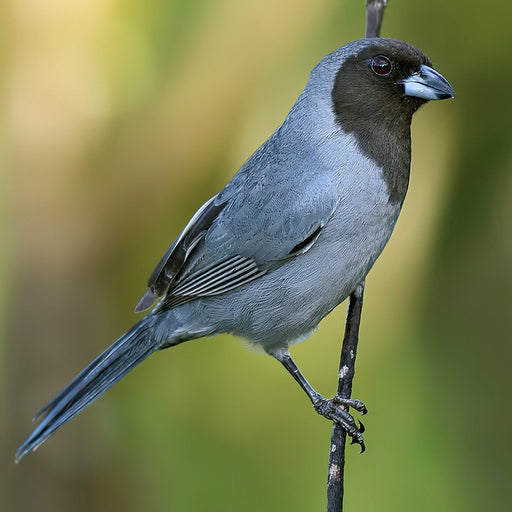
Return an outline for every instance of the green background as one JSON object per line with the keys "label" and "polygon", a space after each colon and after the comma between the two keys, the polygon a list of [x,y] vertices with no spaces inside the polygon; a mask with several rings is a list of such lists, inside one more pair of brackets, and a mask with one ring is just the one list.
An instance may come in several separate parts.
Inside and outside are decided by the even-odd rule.
{"label": "green background", "polygon": [[[31,416],[93,358],[136,320],[132,311],[157,260],[199,206],[225,184],[242,163],[281,122],[305,84],[309,71],[324,54],[364,34],[364,0],[261,0],[257,2],[189,0],[78,0],[73,2],[13,0],[2,3],[0,231],[0,509],[8,511],[323,511],[331,424],[316,415],[297,385],[273,359],[249,351],[229,336],[186,344],[152,357],[44,445],[15,467],[13,453],[29,432]],[[347,450],[346,511],[507,511],[512,509],[510,371],[512,360],[512,41],[510,35],[511,1],[389,1],[382,34],[411,42],[425,51],[454,88],[457,99],[428,105],[416,115],[413,125],[413,162],[410,190],[394,236],[368,277],[354,395],[367,402],[367,452],[361,456],[355,446]],[[292,354],[312,385],[329,397],[335,392],[344,306],[328,317],[309,341],[294,348]]]}

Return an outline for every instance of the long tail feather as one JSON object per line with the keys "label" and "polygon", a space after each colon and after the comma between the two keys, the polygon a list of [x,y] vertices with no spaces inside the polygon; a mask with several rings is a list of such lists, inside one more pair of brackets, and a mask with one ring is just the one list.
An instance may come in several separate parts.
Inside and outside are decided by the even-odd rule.
{"label": "long tail feather", "polygon": [[143,319],[100,355],[72,380],[70,384],[53,400],[38,413],[34,420],[44,415],[41,421],[24,443],[20,447],[16,453],[15,462],[17,462],[30,451],[36,449],[56,432],[58,428],[68,421],[93,402],[137,365],[159,348],[153,339],[150,331],[153,324],[154,318],[150,315]]}

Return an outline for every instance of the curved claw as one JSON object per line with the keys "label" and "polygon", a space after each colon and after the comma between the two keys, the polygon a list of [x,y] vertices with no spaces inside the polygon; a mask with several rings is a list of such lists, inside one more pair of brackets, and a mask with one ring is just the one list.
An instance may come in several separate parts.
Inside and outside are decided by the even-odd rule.
{"label": "curved claw", "polygon": [[363,415],[367,414],[368,411],[365,405],[362,401],[355,399],[350,399],[346,401],[351,403],[348,404]]}
{"label": "curved claw", "polygon": [[361,449],[360,453],[363,453],[365,450],[366,449],[364,441],[363,442],[362,438],[358,438],[357,436],[353,436],[351,440],[351,445],[358,444],[360,445]]}
{"label": "curved claw", "polygon": [[359,420],[359,429],[358,429],[361,434],[365,432],[365,428],[363,423]]}

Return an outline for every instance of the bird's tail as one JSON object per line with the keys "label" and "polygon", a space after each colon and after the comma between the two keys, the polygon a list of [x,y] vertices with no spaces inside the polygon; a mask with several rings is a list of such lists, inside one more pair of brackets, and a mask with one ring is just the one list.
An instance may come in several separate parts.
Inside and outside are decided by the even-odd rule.
{"label": "bird's tail", "polygon": [[81,373],[77,375],[61,393],[35,416],[34,420],[44,415],[42,420],[32,433],[16,452],[15,461],[17,462],[30,451],[36,449],[50,437],[61,426],[93,402],[159,347],[151,331],[156,319],[153,315],[148,315],[122,336],[85,368]]}

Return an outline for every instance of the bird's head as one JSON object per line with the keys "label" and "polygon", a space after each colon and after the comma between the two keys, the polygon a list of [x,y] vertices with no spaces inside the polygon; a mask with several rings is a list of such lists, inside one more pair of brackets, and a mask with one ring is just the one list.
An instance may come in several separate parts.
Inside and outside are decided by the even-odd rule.
{"label": "bird's head", "polygon": [[374,125],[381,121],[387,125],[396,122],[409,124],[413,114],[420,106],[430,100],[439,100],[454,97],[453,90],[447,80],[433,68],[429,58],[418,49],[402,41],[383,38],[371,38],[353,42],[343,48],[332,91],[332,97],[334,113],[341,125],[352,131],[355,119],[360,127],[366,122]]}

